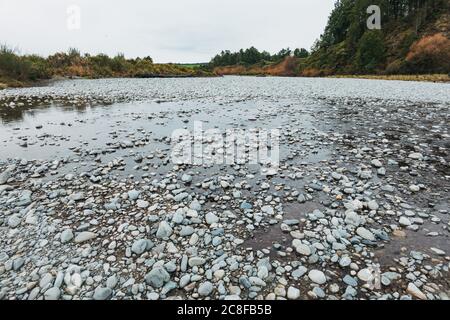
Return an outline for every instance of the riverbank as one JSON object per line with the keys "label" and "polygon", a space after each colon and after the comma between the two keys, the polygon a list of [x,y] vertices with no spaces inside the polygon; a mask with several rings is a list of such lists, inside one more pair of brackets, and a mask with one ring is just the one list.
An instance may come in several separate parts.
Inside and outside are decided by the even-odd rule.
{"label": "riverbank", "polygon": [[86,78],[90,79],[107,78],[158,78],[181,77],[210,77],[215,75],[203,65],[192,65],[186,66],[170,63],[154,63],[151,57],[138,58],[126,58],[121,54],[111,57],[104,54],[91,55],[87,53],[81,54],[77,49],[71,49],[67,52],[59,52],[47,57],[35,55],[20,55],[16,51],[4,46],[0,46],[0,88],[13,87],[24,87],[36,85],[42,80],[47,80],[55,78]]}
{"label": "riverbank", "polygon": [[450,82],[450,76],[446,74],[423,74],[418,75],[338,75],[328,76],[331,78],[351,78],[362,79],[383,80],[409,81],[429,82],[433,82],[446,83]]}

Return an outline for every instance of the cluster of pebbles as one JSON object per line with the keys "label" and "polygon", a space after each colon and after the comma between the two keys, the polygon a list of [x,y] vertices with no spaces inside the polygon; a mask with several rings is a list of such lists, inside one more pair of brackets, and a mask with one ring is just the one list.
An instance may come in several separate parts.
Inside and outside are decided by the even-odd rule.
{"label": "cluster of pebbles", "polygon": [[[0,157],[0,299],[34,300],[115,299],[408,299],[434,300],[448,299],[450,292],[450,169],[450,103],[333,96],[296,97],[296,87],[279,95],[271,87],[245,89],[251,96],[233,93],[236,78],[203,80],[229,82],[229,91],[215,101],[216,92],[197,91],[190,87],[166,92],[179,108],[156,101],[163,111],[155,112],[150,101],[131,112],[133,104],[115,117],[80,115],[73,119],[64,119],[65,135],[53,136],[44,132],[51,124],[43,123],[32,129],[44,131],[43,138],[28,146],[19,141],[32,141],[37,138],[18,124],[4,125],[9,136],[0,138],[3,146],[18,145],[26,151],[33,146],[41,150],[40,156]],[[189,127],[198,118],[219,129],[256,127],[280,129],[280,162],[278,170],[263,174],[258,166],[243,164],[190,165],[172,163],[170,131],[164,128]],[[70,105],[77,106],[71,98],[47,92],[60,89],[48,86],[40,96],[37,89],[6,91],[0,99],[1,111]],[[133,93],[105,89],[104,99],[84,94],[90,105],[129,101]],[[83,125],[106,127],[106,136],[100,139],[90,131],[79,141],[77,128],[83,132]],[[50,140],[57,143],[50,144],[65,153],[48,154]],[[27,139],[15,139],[15,131]],[[275,80],[251,79],[255,83]],[[178,79],[181,88],[188,80]],[[156,96],[141,97],[144,102]]]}

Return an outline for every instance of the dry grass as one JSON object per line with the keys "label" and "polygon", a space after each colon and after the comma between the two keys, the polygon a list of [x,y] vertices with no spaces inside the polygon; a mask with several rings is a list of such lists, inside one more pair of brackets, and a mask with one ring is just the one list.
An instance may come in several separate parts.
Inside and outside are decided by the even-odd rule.
{"label": "dry grass", "polygon": [[446,74],[426,74],[422,75],[335,75],[329,77],[336,78],[350,78],[367,79],[386,80],[409,81],[437,82],[450,82],[450,76]]}

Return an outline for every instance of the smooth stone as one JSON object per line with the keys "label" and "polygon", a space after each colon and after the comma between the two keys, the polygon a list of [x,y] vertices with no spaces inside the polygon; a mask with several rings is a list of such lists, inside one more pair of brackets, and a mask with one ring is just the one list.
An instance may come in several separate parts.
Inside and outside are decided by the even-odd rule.
{"label": "smooth stone", "polygon": [[212,293],[213,289],[213,285],[211,282],[207,281],[202,283],[201,283],[198,288],[198,291],[199,295],[204,296],[208,296]]}
{"label": "smooth stone", "polygon": [[96,300],[105,300],[109,299],[112,295],[113,291],[111,288],[107,287],[97,287],[94,292],[93,299]]}
{"label": "smooth stone", "polygon": [[326,281],[326,277],[324,273],[322,271],[313,269],[308,274],[309,279],[315,283],[319,284],[324,284]]}
{"label": "smooth stone", "polygon": [[287,295],[288,299],[295,300],[299,298],[300,296],[300,290],[294,287],[290,286],[287,291]]}
{"label": "smooth stone", "polygon": [[189,266],[193,267],[195,266],[199,266],[205,264],[206,260],[204,258],[198,257],[190,257],[188,261]]}
{"label": "smooth stone", "polygon": [[375,241],[375,237],[372,232],[363,227],[358,227],[356,231],[357,234],[364,239],[371,241]]}
{"label": "smooth stone", "polygon": [[162,267],[155,267],[145,276],[145,280],[147,284],[148,284],[155,288],[159,288],[163,286],[164,284],[170,280],[170,274]]}
{"label": "smooth stone", "polygon": [[406,217],[402,216],[401,218],[400,216],[399,223],[400,225],[405,226],[406,226],[406,227],[411,225],[413,223]]}
{"label": "smooth stone", "polygon": [[56,287],[53,287],[44,292],[44,299],[47,300],[58,300],[61,294],[61,293],[60,289]]}
{"label": "smooth stone", "polygon": [[72,229],[66,229],[61,232],[60,239],[61,243],[66,243],[70,241],[74,238],[74,235]]}
{"label": "smooth stone", "polygon": [[138,208],[144,209],[148,207],[149,206],[149,202],[144,200],[137,200],[136,205],[137,203]]}
{"label": "smooth stone", "polygon": [[93,239],[97,237],[97,234],[93,232],[83,231],[85,232],[78,233],[75,238],[75,243],[82,243]]}

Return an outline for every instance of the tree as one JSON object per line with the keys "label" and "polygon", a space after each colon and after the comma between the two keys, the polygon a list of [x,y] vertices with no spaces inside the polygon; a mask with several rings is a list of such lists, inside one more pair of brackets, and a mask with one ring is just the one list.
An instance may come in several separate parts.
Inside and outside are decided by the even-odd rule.
{"label": "tree", "polygon": [[385,49],[384,38],[382,32],[378,30],[367,30],[364,34],[360,40],[359,43],[356,56],[356,64],[360,71],[372,73],[382,66],[385,61]]}
{"label": "tree", "polygon": [[309,52],[304,48],[298,49],[300,48],[296,48],[294,51],[294,56],[298,58],[307,58],[309,56]]}

